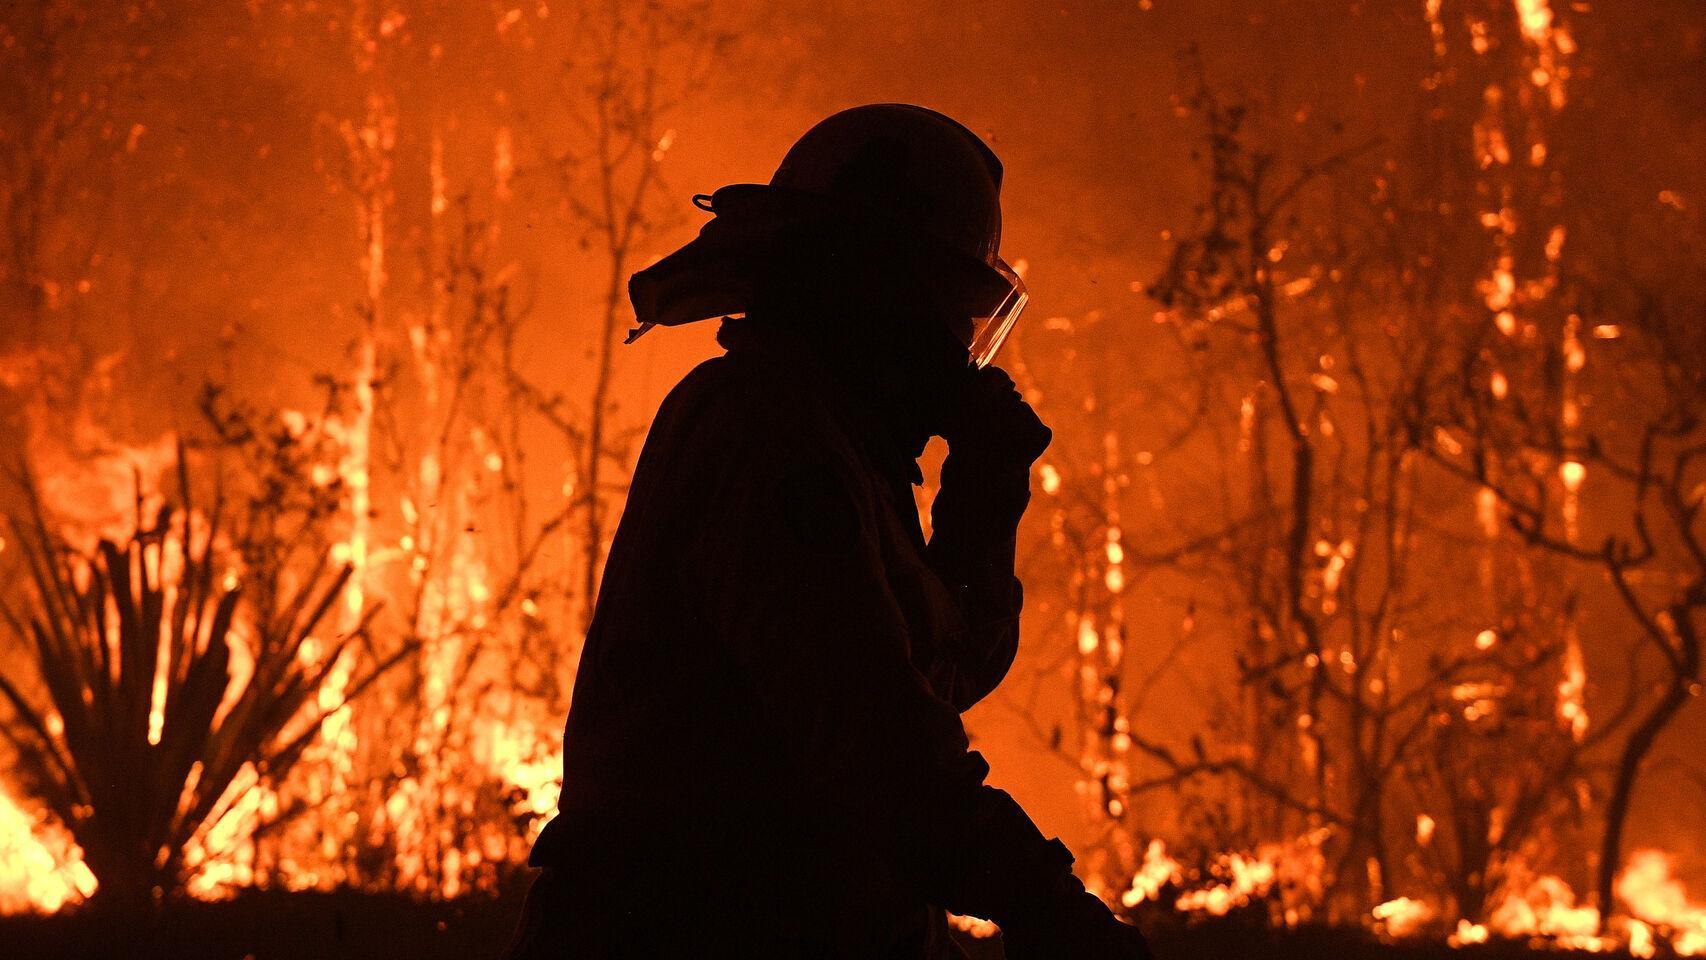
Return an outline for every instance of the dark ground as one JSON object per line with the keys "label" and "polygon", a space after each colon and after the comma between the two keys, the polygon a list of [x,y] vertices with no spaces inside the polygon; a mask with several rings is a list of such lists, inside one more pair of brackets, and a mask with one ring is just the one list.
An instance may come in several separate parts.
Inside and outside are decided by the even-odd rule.
{"label": "dark ground", "polygon": [[[100,921],[87,915],[0,918],[0,960],[390,960],[484,960],[497,957],[506,943],[519,905],[519,895],[432,903],[384,894],[258,892],[219,904],[188,903],[169,905],[152,919],[126,922]],[[1514,944],[1493,944],[1452,951],[1439,944],[1385,945],[1355,931],[1313,929],[1277,934],[1229,921],[1183,928],[1155,926],[1149,933],[1159,960],[1299,960],[1319,958],[1354,960],[1517,960],[1521,958],[1568,958],[1572,954],[1534,952]],[[1000,960],[1000,950],[993,940],[966,943],[975,960]],[[707,945],[707,956],[741,955]]]}

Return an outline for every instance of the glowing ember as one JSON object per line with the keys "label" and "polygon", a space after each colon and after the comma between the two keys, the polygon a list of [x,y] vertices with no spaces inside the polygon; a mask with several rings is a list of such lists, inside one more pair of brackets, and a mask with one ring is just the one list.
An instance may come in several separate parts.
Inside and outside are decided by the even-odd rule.
{"label": "glowing ember", "polygon": [[953,929],[960,931],[976,939],[985,939],[995,936],[1000,932],[998,926],[991,921],[979,918],[954,914],[949,914],[949,922]]}

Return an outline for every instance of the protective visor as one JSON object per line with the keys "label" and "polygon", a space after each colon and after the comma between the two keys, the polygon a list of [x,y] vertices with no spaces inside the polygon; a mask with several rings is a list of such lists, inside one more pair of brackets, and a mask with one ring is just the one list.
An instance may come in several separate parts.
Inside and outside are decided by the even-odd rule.
{"label": "protective visor", "polygon": [[978,369],[986,367],[994,360],[1028,302],[1029,294],[1023,279],[1003,260],[996,258],[990,266],[1009,284],[1009,289],[988,315],[972,318],[970,338],[967,346],[971,362]]}

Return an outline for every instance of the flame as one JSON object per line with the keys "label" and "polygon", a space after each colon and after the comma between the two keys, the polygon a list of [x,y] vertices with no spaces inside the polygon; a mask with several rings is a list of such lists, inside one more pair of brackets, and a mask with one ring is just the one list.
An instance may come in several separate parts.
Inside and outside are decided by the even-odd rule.
{"label": "flame", "polygon": [[[1691,901],[1681,883],[1672,876],[1674,857],[1659,850],[1641,850],[1633,854],[1616,882],[1616,894],[1631,916],[1602,931],[1598,907],[1579,903],[1575,891],[1557,875],[1530,870],[1518,859],[1506,864],[1483,923],[1458,918],[1446,942],[1453,947],[1472,946],[1497,938],[1521,941],[1537,947],[1602,952],[1623,949],[1638,957],[1655,957],[1662,942],[1678,956],[1706,956],[1706,906]],[[1257,902],[1270,901],[1275,922],[1290,927],[1307,920],[1318,900],[1324,863],[1319,850],[1328,832],[1318,831],[1288,843],[1262,845],[1252,852],[1228,852],[1214,856],[1202,870],[1190,870],[1169,854],[1163,840],[1151,840],[1127,887],[1114,901],[1127,912],[1145,903],[1160,902],[1164,889],[1182,889],[1171,905],[1183,914],[1215,917]],[[1421,936],[1443,918],[1439,902],[1423,897],[1398,896],[1376,905],[1366,917],[1372,929],[1390,939]],[[1417,821],[1418,835],[1433,833],[1433,819],[1422,814]]]}
{"label": "flame", "polygon": [[84,862],[81,851],[65,830],[28,813],[4,790],[0,788],[0,915],[32,912],[53,913],[70,904],[82,901],[93,895],[97,887],[96,879]]}
{"label": "flame", "polygon": [[190,895],[205,900],[226,899],[255,883],[257,850],[252,838],[257,827],[278,813],[278,798],[275,792],[258,786],[258,775],[252,764],[244,764],[215,808],[224,811],[211,819],[191,841],[186,850],[185,865],[191,872],[186,887]]}
{"label": "flame", "polygon": [[1572,621],[1566,632],[1566,644],[1562,667],[1563,674],[1557,686],[1557,715],[1559,722],[1569,730],[1576,741],[1581,742],[1588,732],[1589,718],[1585,703],[1586,686],[1585,661],[1578,633]]}
{"label": "flame", "polygon": [[1404,938],[1417,935],[1434,916],[1433,908],[1425,902],[1407,897],[1398,897],[1375,906],[1370,912],[1379,930],[1393,938]]}
{"label": "flame", "polygon": [[1447,939],[1448,945],[1456,948],[1464,946],[1485,943],[1489,938],[1488,928],[1483,924],[1472,923],[1465,919],[1460,919],[1455,930]]}
{"label": "flame", "polygon": [[1153,838],[1146,846],[1143,858],[1125,890],[1115,898],[1119,906],[1129,910],[1145,902],[1160,902],[1163,889],[1184,888],[1170,906],[1186,915],[1223,916],[1238,908],[1261,902],[1269,907],[1272,921],[1290,927],[1309,919],[1320,900],[1325,862],[1320,848],[1330,831],[1318,830],[1287,842],[1262,844],[1252,851],[1228,851],[1212,857],[1201,870],[1190,871],[1168,853],[1164,841]]}
{"label": "flame", "polygon": [[1706,956],[1706,905],[1691,902],[1683,885],[1672,877],[1673,857],[1661,851],[1648,849],[1634,852],[1615,885],[1615,894],[1626,906],[1633,919],[1629,940],[1632,953],[1639,943],[1650,951],[1639,955],[1650,956],[1655,931],[1664,932],[1676,953],[1682,956]]}
{"label": "flame", "polygon": [[1600,910],[1596,906],[1578,903],[1577,896],[1566,882],[1555,875],[1532,872],[1519,863],[1511,864],[1483,925],[1461,920],[1448,941],[1454,947],[1484,942],[1496,936],[1558,949],[1573,949],[1598,952],[1625,949],[1637,957],[1655,957],[1662,941],[1678,956],[1706,956],[1706,907],[1691,901],[1681,883],[1672,877],[1673,857],[1656,849],[1633,852],[1615,884],[1615,894],[1627,907],[1630,917],[1602,931]]}
{"label": "flame", "polygon": [[[467,697],[469,661],[499,625],[506,577],[465,528],[479,485],[521,469],[518,457],[468,430],[469,458],[423,452],[398,469],[406,491],[392,496],[374,429],[381,307],[387,299],[387,189],[362,189],[367,324],[352,376],[355,409],[327,426],[339,442],[340,462],[316,467],[316,483],[342,483],[350,525],[334,557],[356,568],[339,626],[349,630],[374,598],[398,609],[415,589],[420,603],[407,627],[422,643],[418,684],[404,691],[425,707],[400,733],[405,770],[394,773],[374,758],[392,759],[346,701],[354,665],[337,662],[311,698],[320,735],[292,782],[273,788],[248,766],[186,850],[190,894],[210,900],[271,881],[296,890],[358,881],[349,848],[383,850],[383,885],[448,898],[481,888],[493,865],[516,863],[556,803],[562,754],[556,723],[523,707],[511,686]],[[1481,104],[1472,135],[1485,197],[1473,211],[1493,253],[1477,271],[1478,324],[1492,323],[1496,351],[1517,350],[1541,329],[1568,237],[1562,224],[1528,223],[1510,184],[1553,161],[1538,116],[1563,107],[1575,44],[1550,0],[1511,0],[1521,38],[1505,45],[1521,62],[1517,74],[1470,90]],[[1082,700],[1100,720],[1083,738],[1080,787],[1101,823],[1118,823],[1130,806],[1127,757],[1134,741],[1121,705],[1125,598],[1144,568],[1130,559],[1125,537],[1142,538],[1142,526],[1121,526],[1119,489],[1130,463],[1151,464],[1149,451],[1122,458],[1111,430],[1103,463],[1044,462],[1037,469],[1041,491],[1061,502],[1102,498],[1082,581],[1093,598],[1064,618]],[[1557,876],[1522,874],[1502,887],[1483,923],[1459,920],[1450,942],[1467,945],[1505,936],[1597,950],[1622,945],[1638,956],[1655,956],[1665,943],[1682,955],[1706,955],[1706,909],[1689,901],[1665,854],[1645,850],[1632,856],[1616,887],[1633,918],[1609,933],[1600,930],[1600,914]],[[1150,840],[1117,901],[1125,910],[1147,905],[1214,917],[1253,904],[1270,904],[1279,923],[1298,923],[1317,908],[1327,872],[1320,831],[1294,841],[1212,853],[1183,866],[1160,839]],[[157,499],[157,476],[173,459],[173,437],[140,447],[114,444],[81,415],[71,425],[77,457],[57,447],[31,452],[53,510],[67,517],[73,544],[125,533],[133,515],[132,483],[141,474],[146,498]],[[0,793],[0,910],[57,910],[93,893],[95,880],[66,832]],[[1331,616],[1355,594],[1355,551],[1377,552],[1382,544],[1315,528],[1319,612]],[[1362,919],[1389,937],[1408,937],[1457,919],[1424,894],[1386,898]],[[1584,657],[1572,625],[1555,690],[1556,722],[1580,742],[1588,730]],[[375,96],[355,141],[382,181],[396,134],[394,109]],[[429,406],[438,404],[443,358],[433,352],[445,318],[406,321]],[[1490,596],[1504,508],[1491,488],[1475,492],[1474,515],[1485,540],[1481,583]],[[1237,444],[1249,453],[1271,426],[1273,393],[1261,387],[1240,397]],[[1453,706],[1471,721],[1494,717],[1509,689],[1473,679],[1452,687]],[[1489,362],[1487,390],[1516,408],[1533,385],[1526,368],[1502,352]],[[516,132],[500,127],[490,154],[494,195],[507,201],[517,172]],[[1574,541],[1586,464],[1567,458],[1557,466],[1567,534]],[[1473,647],[1483,653],[1522,643],[1506,618],[1478,612]],[[1319,402],[1349,393],[1355,381],[1326,354],[1307,379]],[[442,132],[435,127],[431,146],[430,214],[441,218],[450,208]],[[1376,669],[1352,649],[1333,646],[1305,662],[1320,674]],[[1589,341],[1572,314],[1560,345],[1566,375],[1587,370]],[[232,633],[233,681],[220,717],[254,673],[240,621]],[[149,706],[149,741],[158,743],[168,689],[161,661]],[[1436,57],[1447,56],[1447,23],[1440,0],[1424,0]],[[471,816],[492,793],[530,832]],[[1498,60],[1496,28],[1479,19],[1468,24],[1473,50]],[[1579,441],[1581,410],[1571,379],[1559,418],[1565,434]],[[1337,275],[1274,280],[1284,297],[1301,299]],[[529,595],[513,603],[530,625],[549,622],[556,612]],[[1253,301],[1236,295],[1207,311],[1211,319],[1246,316]],[[1429,848],[1439,824],[1425,812],[1415,816],[1415,844]],[[285,410],[280,422],[293,437],[315,428],[306,414]],[[993,936],[995,924],[961,915],[953,926],[973,936]],[[1452,457],[1465,453],[1464,442],[1440,425],[1434,443]],[[1297,712],[1299,732],[1327,728],[1332,714]],[[658,162],[678,139],[672,128],[644,146]],[[1282,240],[1266,252],[1269,263],[1291,265],[1299,254]],[[1089,476],[1104,485],[1089,497],[1060,496],[1066,483],[1086,484]],[[393,12],[376,24],[379,36],[401,35],[405,18]],[[313,811],[258,840],[295,803]],[[1513,239],[1531,232],[1544,241],[1540,263]],[[1621,328],[1608,322],[1592,327],[1592,341],[1616,340]],[[324,639],[304,645],[301,656],[317,663],[329,648]],[[1315,769],[1318,740],[1303,735],[1304,765]],[[579,481],[571,461],[560,494],[572,501]],[[1657,201],[1682,211],[1686,198],[1666,189]],[[394,510],[403,525],[392,530],[371,519]],[[517,8],[501,15],[499,33],[523,20]],[[386,778],[383,792],[357,795],[370,778]],[[1492,816],[1495,839],[1506,827],[1503,807]],[[134,151],[146,128],[136,123],[126,146]],[[1071,321],[1056,317],[1047,327],[1071,330]]]}
{"label": "flame", "polygon": [[948,918],[951,927],[970,936],[975,939],[985,939],[993,937],[999,933],[999,927],[992,921],[980,918],[949,913]]}
{"label": "flame", "polygon": [[1050,496],[1058,493],[1061,485],[1061,477],[1058,469],[1052,463],[1044,463],[1038,468],[1043,491]]}
{"label": "flame", "polygon": [[1157,839],[1147,845],[1142,865],[1134,875],[1130,886],[1120,897],[1120,903],[1129,910],[1142,902],[1159,900],[1160,889],[1170,884],[1177,885],[1182,881],[1182,868],[1176,860],[1167,855],[1164,843]]}
{"label": "flame", "polygon": [[[1577,906],[1574,892],[1567,883],[1554,875],[1538,875],[1520,885],[1513,883],[1502,893],[1489,913],[1486,927],[1492,933],[1512,939],[1539,938],[1561,947],[1594,951],[1613,948],[1615,939],[1599,936],[1600,914],[1595,906]],[[1520,878],[1524,871],[1515,872]]]}
{"label": "flame", "polygon": [[1234,908],[1249,903],[1252,898],[1265,896],[1273,884],[1276,876],[1274,864],[1270,860],[1248,858],[1238,853],[1231,853],[1222,858],[1218,865],[1227,876],[1226,880],[1182,895],[1175,904],[1177,908],[1186,912],[1201,912],[1217,916],[1224,915]]}

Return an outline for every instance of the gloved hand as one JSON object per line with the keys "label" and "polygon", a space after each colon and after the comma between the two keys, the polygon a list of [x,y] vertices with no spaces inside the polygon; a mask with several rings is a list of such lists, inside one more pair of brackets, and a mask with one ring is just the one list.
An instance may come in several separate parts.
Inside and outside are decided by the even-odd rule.
{"label": "gloved hand", "polygon": [[949,445],[950,454],[991,469],[1028,469],[1047,447],[1052,438],[1052,432],[1019,393],[1011,377],[999,368],[991,366],[980,369],[968,367],[956,387],[949,421],[944,425],[942,435]]}
{"label": "gloved hand", "polygon": [[958,384],[950,418],[941,431],[950,451],[941,471],[941,492],[933,512],[933,528],[968,544],[1009,541],[1029,500],[1029,468],[1048,446],[1053,434],[1018,392],[1010,376],[996,367],[968,368]]}
{"label": "gloved hand", "polygon": [[[1021,807],[1006,792],[985,786],[977,789],[964,809],[927,827],[948,841],[945,847],[920,863],[934,902],[953,912],[991,918],[1000,926],[1007,960],[1153,960],[1144,940],[1136,928],[1119,922],[1105,904],[1089,892],[1072,872],[1073,856],[1062,842],[1045,838]],[[988,770],[978,756],[976,770]]]}
{"label": "gloved hand", "polygon": [[1029,906],[1020,915],[1002,920],[1001,925],[1004,952],[1008,960],[1152,960],[1153,956],[1139,929],[1118,920],[1100,899],[1086,891],[1077,878],[1069,875],[1060,882],[1058,895]]}

